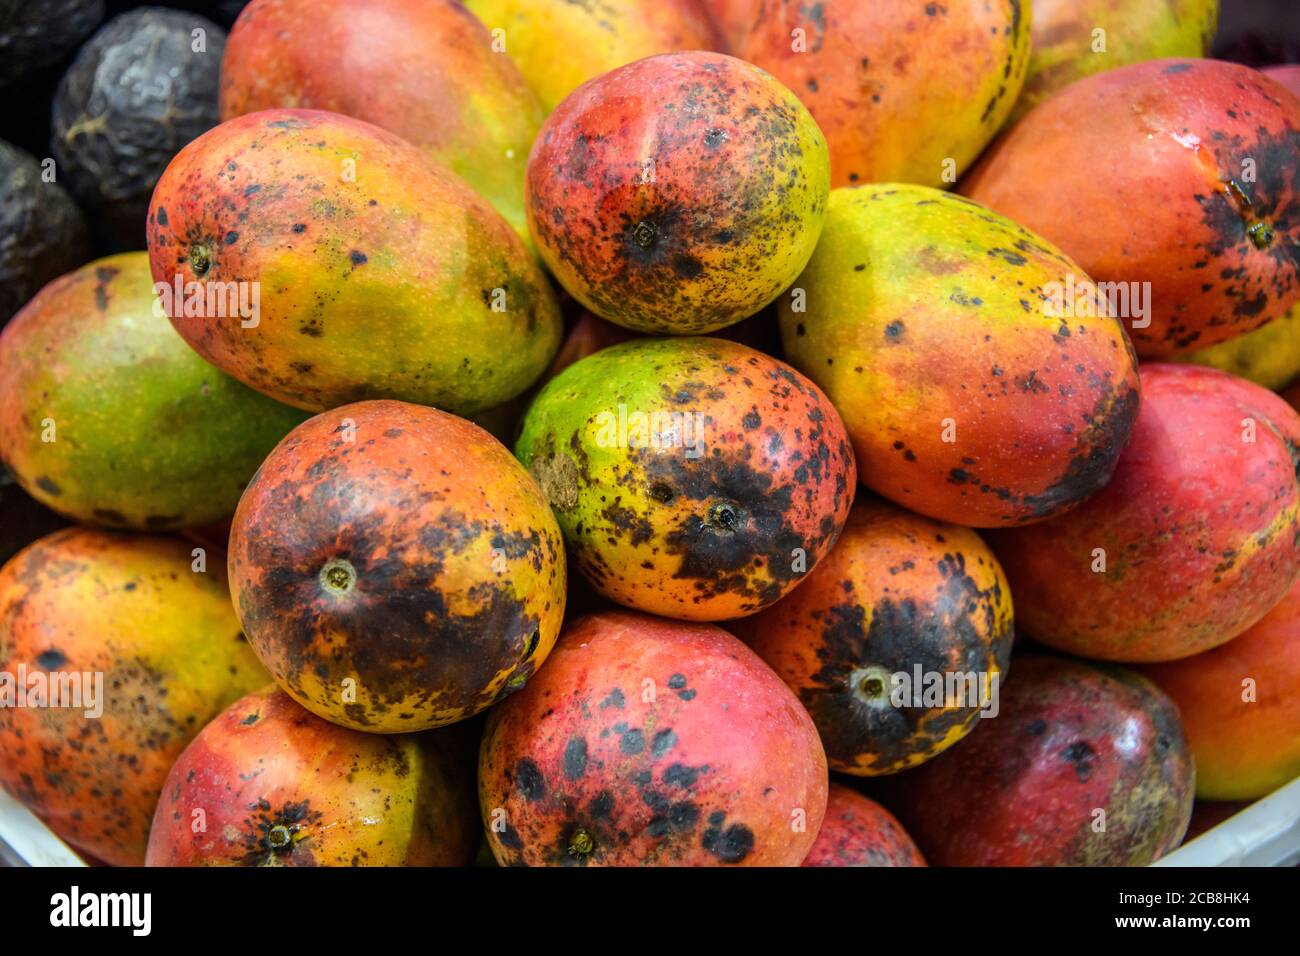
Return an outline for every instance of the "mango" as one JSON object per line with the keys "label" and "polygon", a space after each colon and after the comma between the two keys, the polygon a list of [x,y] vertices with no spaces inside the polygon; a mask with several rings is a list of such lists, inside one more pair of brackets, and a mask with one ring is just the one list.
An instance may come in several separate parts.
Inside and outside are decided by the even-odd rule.
{"label": "mango", "polygon": [[0,334],[0,456],[25,490],[43,504],[79,521],[114,527],[157,530],[209,524],[229,517],[258,465],[280,439],[305,418],[304,413],[264,397],[203,360],[173,329],[154,290],[147,254],[137,251],[100,259],[47,285]]}
{"label": "mango", "polygon": [[825,133],[830,149],[833,186],[900,181],[939,187],[952,184],[996,134],[1015,103],[1029,63],[1031,14],[1029,0],[947,0],[927,3],[848,0],[769,0],[759,5],[755,21],[736,54],[771,72],[801,98]]}
{"label": "mango", "polygon": [[1300,306],[1294,306],[1282,316],[1253,331],[1205,348],[1174,356],[1171,360],[1213,367],[1256,383],[1270,389],[1279,389],[1300,375]]}
{"label": "mango", "polygon": [[577,570],[599,594],[626,606],[679,619],[722,620],[747,615],[768,606],[795,587],[830,550],[846,520],[857,482],[852,455],[840,416],[820,389],[782,362],[740,344],[713,338],[646,338],[606,348],[571,365],[543,388],[525,415],[515,453],[539,483],[559,521]]}
{"label": "mango", "polygon": [[680,53],[649,58],[608,73],[574,93],[546,120],[529,160],[527,190],[529,228],[543,261],[563,287],[589,310],[623,327],[649,333],[698,333],[716,330],[757,313],[790,284],[811,256],[820,233],[829,188],[826,144],[814,120],[793,94],[757,67],[719,53]]}
{"label": "mango", "polygon": [[1078,656],[1123,662],[1158,662],[1188,657],[1228,642],[1256,622],[1285,595],[1300,572],[1300,415],[1276,394],[1222,372],[1193,365],[1143,363],[1142,403],[1130,442],[1106,487],[1073,511],[1040,524],[994,532],[990,540],[1012,585],[1018,626],[1041,643]]}
{"label": "mango", "polygon": [[1085,272],[1047,242],[1014,222],[962,197],[915,185],[878,185],[833,191],[822,239],[807,269],[779,305],[780,325],[787,358],[825,390],[841,413],[853,443],[862,482],[893,502],[937,520],[978,527],[1025,524],[1064,512],[1106,484],[1129,434],[1140,396],[1136,360],[1122,326],[1106,312]]}
{"label": "mango", "polygon": [[893,815],[878,803],[840,783],[832,783],[829,788],[827,811],[817,838],[801,866],[810,867],[925,867],[926,863],[920,851]]}
{"label": "mango", "polygon": [[567,627],[552,658],[523,691],[489,712],[479,763],[480,809],[493,854],[501,865],[556,866],[798,866],[810,851],[827,807],[827,765],[812,721],[786,686],[748,648],[720,628],[612,610],[582,618]]}
{"label": "mango", "polygon": [[271,110],[231,119],[193,141],[173,159],[154,193],[148,224],[150,260],[155,281],[181,289],[168,312],[181,335],[205,358],[240,381],[287,404],[315,411],[369,398],[396,398],[469,414],[503,403],[523,391],[544,371],[559,344],[562,326],[557,304],[531,253],[510,226],[464,182],[394,135],[360,120],[316,110]]}
{"label": "mango", "polygon": [[73,527],[37,540],[0,569],[0,754],[0,785],[45,821],[59,837],[112,866],[142,865],[154,811],[171,765],[201,728],[232,702],[269,681],[242,633],[230,602],[224,569],[215,555],[196,555],[192,544],[177,537],[123,534]]}
{"label": "mango", "polygon": [[1300,688],[1300,579],[1283,598],[1254,625],[1224,645],[1186,659],[1144,667],[1143,671],[1179,705],[1197,769],[1197,797],[1208,800],[1255,800],[1300,776]]}
{"label": "mango", "polygon": [[558,635],[565,605],[566,569],[562,538],[541,491],[504,446],[474,424],[434,409],[392,401],[370,401],[317,415],[295,430],[270,454],[241,500],[231,531],[229,558],[232,597],[252,645],[278,683],[294,700],[324,719],[352,729],[376,733],[414,732],[461,721],[521,687],[544,661]]}
{"label": "mango", "polygon": [[1179,846],[1192,814],[1195,770],[1175,704],[1154,683],[1131,671],[1039,655],[1024,655],[1013,663],[1015,675],[1005,686],[999,718],[983,722],[967,741],[899,779],[898,815],[932,866],[1145,866]]}
{"label": "mango", "polygon": [[[1012,218],[1058,245],[1089,274],[1115,302],[1141,358],[1164,358],[1227,340],[1280,318],[1300,300],[1300,100],[1267,76],[1241,65],[1214,60],[1168,59],[1135,64],[1080,79],[1030,112],[991,147],[961,185],[962,193]],[[1141,310],[1130,308],[1135,298],[1145,304]]]}
{"label": "mango", "polygon": [[1086,76],[1144,61],[1175,57],[1209,57],[1217,26],[1219,0],[1032,0],[1031,53],[1028,74],[1011,116],[1013,122],[1061,89]]}
{"label": "mango", "polygon": [[642,58],[672,51],[718,49],[720,41],[715,28],[697,0],[601,0],[595,3],[566,0],[465,0],[465,5],[491,32],[494,39],[518,66],[548,114],[577,87],[598,76]]}
{"label": "mango", "polygon": [[[434,733],[381,736],[341,728],[309,713],[273,685],[239,699],[203,729],[172,766],[155,814],[146,856],[147,866],[465,866],[471,860],[476,832],[471,778],[460,775],[449,750]],[[204,827],[193,826],[201,811]]]}
{"label": "mango", "polygon": [[229,36],[222,61],[220,97],[221,120],[276,107],[326,110],[359,118],[401,136],[464,179],[524,236],[523,181],[529,148],[543,117],[540,103],[511,59],[493,50],[491,34],[456,0],[255,0],[244,8]]}
{"label": "mango", "polygon": [[858,776],[880,776],[914,767],[961,741],[979,722],[981,715],[996,716],[998,687],[1006,675],[1014,633],[1011,589],[991,549],[970,529],[932,521],[884,502],[864,498],[855,504],[839,541],[801,585],[777,603],[732,628],[794,690],[816,723],[832,770]]}

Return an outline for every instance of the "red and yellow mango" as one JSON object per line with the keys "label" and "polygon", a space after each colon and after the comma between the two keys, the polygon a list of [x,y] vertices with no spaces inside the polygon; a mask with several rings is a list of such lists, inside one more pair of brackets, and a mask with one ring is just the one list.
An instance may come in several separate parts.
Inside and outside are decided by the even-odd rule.
{"label": "red and yellow mango", "polygon": [[[544,371],[560,342],[561,322],[557,304],[533,256],[509,225],[459,178],[398,137],[362,121],[316,110],[271,110],[231,119],[193,141],[174,157],[154,193],[147,224],[153,279],[186,290],[183,307],[176,297],[170,315],[178,331],[203,357],[246,384],[290,405],[316,411],[363,399],[390,398],[429,404],[467,415],[499,404],[522,392]],[[228,299],[233,288],[256,307],[232,314]]]}

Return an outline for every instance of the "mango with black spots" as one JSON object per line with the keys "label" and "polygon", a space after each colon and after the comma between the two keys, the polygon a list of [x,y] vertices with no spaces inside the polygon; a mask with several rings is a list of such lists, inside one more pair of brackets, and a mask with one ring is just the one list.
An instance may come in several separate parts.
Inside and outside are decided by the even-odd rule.
{"label": "mango with black spots", "polygon": [[221,372],[192,350],[171,325],[154,290],[147,254],[135,251],[99,259],[47,285],[0,334],[0,456],[24,489],[40,502],[76,520],[109,527],[159,530],[210,524],[230,517],[248,480],[275,444],[306,417],[303,412],[269,399]]}
{"label": "mango with black spots", "polygon": [[516,62],[548,114],[576,88],[601,75],[644,57],[676,51],[716,49],[719,43],[717,31],[698,0],[465,0],[465,6],[486,25],[500,51]]}
{"label": "mango with black spots", "polygon": [[[1271,78],[1240,64],[1200,59],[1164,59],[1113,69],[1079,80],[1035,108],[993,145],[961,184],[962,193],[1001,212],[1056,244],[1099,284],[1116,307],[1142,359],[1162,358],[1225,341],[1279,318],[1300,301],[1300,100]],[[1081,128],[1087,117],[1110,117],[1104,122]]]}
{"label": "mango with black spots", "polygon": [[1282,599],[1255,624],[1229,642],[1207,652],[1176,661],[1144,666],[1141,671],[1163,689],[1180,708],[1190,748],[1197,764],[1197,798],[1216,801],[1247,801],[1259,799],[1300,776],[1300,667],[1300,579]]}
{"label": "mango with black spots", "polygon": [[927,865],[919,849],[892,813],[874,800],[840,783],[830,783],[826,815],[816,840],[801,866],[808,867],[923,867]]}
{"label": "mango with black spots", "polygon": [[267,683],[268,677],[244,637],[230,602],[223,566],[179,537],[125,534],[86,528],[68,528],[34,542],[0,569],[0,770],[0,784],[73,847],[112,865],[141,866],[155,808],[171,765],[203,726],[237,698]]}
{"label": "mango with black spots", "polygon": [[1196,774],[1176,706],[1154,683],[1127,669],[1032,654],[1018,657],[1002,695],[1002,711],[996,720],[984,721],[964,743],[898,779],[896,811],[932,866],[1145,866],[1179,846],[1191,818]]}
{"label": "mango with black spots", "polygon": [[1139,400],[1137,361],[1124,330],[1083,270],[1048,242],[1014,222],[964,198],[922,186],[881,184],[833,191],[822,242],[793,289],[779,300],[779,322],[787,359],[825,390],[841,414],[853,442],[862,483],[895,503],[938,520],[976,527],[1019,525],[1063,513],[1105,485],[1128,438]]}
{"label": "mango with black spots", "polygon": [[616,610],[583,617],[568,627],[550,660],[526,688],[489,713],[480,753],[479,804],[491,851],[503,866],[798,866],[807,855],[822,824],[827,802],[827,765],[814,725],[791,691],[742,643],[716,626],[673,621]]}
{"label": "mango with black spots", "polygon": [[608,347],[569,366],[542,389],[524,417],[515,452],[541,486],[563,530],[576,570],[602,595],[625,606],[684,620],[724,620],[757,612],[794,588],[831,548],[846,521],[856,487],[854,459],[839,415],[821,390],[786,364],[738,343],[712,338],[647,339]]}
{"label": "mango with black spots", "polygon": [[494,50],[490,32],[456,0],[256,0],[244,7],[228,39],[222,61],[220,100],[222,120],[277,107],[320,109],[356,117],[396,133],[463,178],[524,236],[523,174],[532,141],[544,116],[539,102],[511,58]]}
{"label": "mango with black spots", "polygon": [[1014,633],[1011,589],[995,556],[973,530],[920,517],[879,499],[858,499],[837,544],[797,589],[769,608],[741,622],[735,630],[793,689],[816,722],[832,770],[859,776],[879,776],[914,767],[962,740],[984,716],[996,717],[999,688],[1007,673]]}
{"label": "mango with black spots", "polygon": [[308,712],[273,685],[242,697],[203,729],[173,765],[157,805],[146,858],[146,866],[300,867],[305,866],[465,866],[472,860],[477,834],[472,785],[456,771],[452,753],[435,732],[403,735],[368,735],[332,724]]}
{"label": "mango with black spots", "polygon": [[229,564],[233,600],[252,645],[277,682],[294,700],[324,719],[352,729],[377,733],[414,732],[453,723],[480,711],[523,685],[546,658],[559,634],[567,594],[563,537],[539,488],[505,447],[476,425],[435,409],[392,400],[352,404],[314,417],[295,430],[270,454],[241,500],[231,530]]}
{"label": "mango with black spots", "polygon": [[570,95],[544,123],[529,160],[526,194],[529,229],[543,261],[563,287],[588,309],[613,323],[653,335],[712,332],[752,315],[774,300],[798,275],[817,244],[830,187],[826,142],[814,119],[794,95],[766,72],[740,60],[716,53],[678,53],[646,58],[597,78]]}
{"label": "mango with black spots", "polygon": [[1143,363],[1142,372],[1143,403],[1131,438],[1107,487],[1072,512],[1037,525],[994,532],[989,539],[1010,580],[1020,629],[1041,643],[1078,656],[1114,661],[1149,663],[1189,657],[1226,643],[1254,624],[1285,595],[1300,573],[1300,415],[1275,393],[1222,372],[1193,365]]}
{"label": "mango with black spots", "polygon": [[849,0],[769,0],[752,2],[749,31],[734,52],[773,74],[806,103],[829,142],[834,187],[877,182],[912,182],[935,187],[951,185],[996,134],[1014,106],[1029,65],[1032,10],[1029,0],[946,0],[926,3]]}
{"label": "mango with black spots", "polygon": [[314,412],[365,399],[404,399],[467,415],[500,404],[524,391],[545,369],[559,345],[562,321],[553,294],[533,255],[505,220],[461,179],[397,136],[357,119],[320,111],[278,109],[228,120],[184,147],[171,162],[154,192],[147,227],[153,279],[181,291],[170,298],[168,313],[181,336],[205,358],[240,381],[287,404]]}
{"label": "mango with black spots", "polygon": [[1031,51],[1027,76],[1010,119],[1016,121],[1041,102],[1083,77],[1139,62],[1174,57],[1209,57],[1216,32],[1219,0],[1032,0]]}
{"label": "mango with black spots", "polygon": [[1214,345],[1173,356],[1170,361],[1187,362],[1219,369],[1271,389],[1280,389],[1300,375],[1300,303],[1279,317],[1259,328]]}

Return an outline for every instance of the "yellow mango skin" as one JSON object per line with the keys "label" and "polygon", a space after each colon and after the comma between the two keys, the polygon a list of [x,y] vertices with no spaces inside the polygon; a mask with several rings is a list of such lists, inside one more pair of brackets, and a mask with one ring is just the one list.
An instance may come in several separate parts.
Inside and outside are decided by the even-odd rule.
{"label": "yellow mango skin", "polygon": [[241,630],[230,600],[221,556],[208,552],[204,571],[195,571],[192,543],[179,538],[70,528],[38,540],[0,569],[0,672],[34,674],[103,673],[103,714],[89,719],[81,708],[0,708],[0,784],[71,844],[112,865],[142,865],[154,808],[171,765],[194,736],[231,702],[270,681]]}
{"label": "yellow mango skin", "polygon": [[492,407],[518,395],[543,373],[559,346],[562,324],[557,303],[535,258],[509,224],[462,180],[400,137],[363,121],[324,111],[275,109],[240,116],[210,130],[177,153],[155,188],[146,229],[154,281],[212,290],[239,283],[258,294],[258,316],[245,318],[185,295],[183,312],[174,298],[170,314],[174,327],[199,354],[234,378],[286,404],[315,412],[366,399],[395,399],[438,407],[464,416]]}
{"label": "yellow mango skin", "polygon": [[1058,90],[1086,76],[1143,61],[1168,58],[1208,56],[1215,37],[1218,15],[1218,0],[1033,0],[1032,42],[1028,74],[1011,116],[1012,123]]}
{"label": "yellow mango skin", "polygon": [[715,50],[720,46],[715,27],[696,0],[595,0],[586,3],[569,0],[465,0],[465,4],[505,46],[505,52],[514,60],[537,95],[547,115],[578,86],[613,69],[655,54],[685,50]]}
{"label": "yellow mango skin", "polygon": [[[886,184],[832,191],[821,242],[807,268],[778,305],[786,357],[825,390],[843,418],[854,446],[861,482],[892,501],[929,517],[976,528],[1028,524],[1066,511],[1107,483],[1137,413],[1139,389],[1136,357],[1122,325],[1112,316],[1097,316],[1097,291],[1082,269],[1045,241],[1012,221],[962,197],[921,186]],[[1054,282],[1067,288],[1071,276],[1081,297],[1066,316],[1049,314]]]}
{"label": "yellow mango skin", "polygon": [[937,2],[890,0],[764,0],[737,55],[770,72],[800,97],[824,132],[830,148],[833,187],[875,182],[909,182],[938,187],[950,187],[1002,126],[1018,96],[1029,63],[1032,10],[1028,0],[944,0]]}
{"label": "yellow mango skin", "polygon": [[523,180],[528,151],[543,117],[535,96],[511,60],[493,51],[489,32],[456,0],[254,0],[243,9],[226,45],[221,70],[221,119],[277,107],[322,109],[357,117],[398,134],[459,175],[491,203],[525,238],[527,233],[523,207]]}
{"label": "yellow mango skin", "polygon": [[1175,357],[1171,361],[1185,362],[1217,368],[1273,390],[1280,389],[1300,375],[1300,306],[1294,306],[1280,318],[1273,320],[1260,328],[1224,342]]}
{"label": "yellow mango skin", "polygon": [[710,333],[758,313],[794,280],[815,250],[830,187],[826,141],[812,116],[792,92],[754,65],[723,54],[688,52],[646,58],[596,79],[568,98],[545,122],[530,155],[526,193],[530,231],[542,258],[560,284],[590,311],[622,327],[650,334]]}

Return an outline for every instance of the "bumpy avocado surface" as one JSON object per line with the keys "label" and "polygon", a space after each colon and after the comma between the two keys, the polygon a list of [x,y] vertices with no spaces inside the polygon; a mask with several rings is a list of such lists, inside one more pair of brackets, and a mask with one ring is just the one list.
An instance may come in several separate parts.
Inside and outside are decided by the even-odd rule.
{"label": "bumpy avocado surface", "polygon": [[0,140],[0,328],[47,282],[77,267],[91,257],[87,226],[78,208],[57,181],[47,182],[35,157]]}
{"label": "bumpy avocado surface", "polygon": [[57,62],[72,51],[102,20],[105,14],[105,0],[0,0],[0,87],[6,86],[25,76]]}
{"label": "bumpy avocado surface", "polygon": [[217,95],[220,65],[227,33],[201,14],[144,6],[114,18],[86,43],[61,81],[54,102],[51,148],[70,189],[86,208],[95,212],[109,246],[121,248],[141,248],[145,240],[145,219],[152,190],[168,162],[183,146],[218,122]]}

